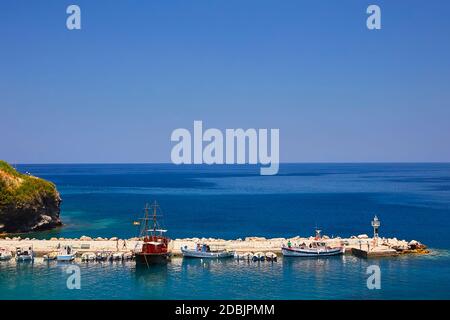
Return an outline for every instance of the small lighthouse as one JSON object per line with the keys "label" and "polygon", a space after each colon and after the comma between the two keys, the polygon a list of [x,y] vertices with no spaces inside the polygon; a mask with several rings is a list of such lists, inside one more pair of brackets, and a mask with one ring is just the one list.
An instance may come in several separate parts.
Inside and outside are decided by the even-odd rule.
{"label": "small lighthouse", "polygon": [[374,230],[374,239],[377,240],[379,235],[379,228],[381,223],[377,216],[375,215],[371,223],[372,226]]}

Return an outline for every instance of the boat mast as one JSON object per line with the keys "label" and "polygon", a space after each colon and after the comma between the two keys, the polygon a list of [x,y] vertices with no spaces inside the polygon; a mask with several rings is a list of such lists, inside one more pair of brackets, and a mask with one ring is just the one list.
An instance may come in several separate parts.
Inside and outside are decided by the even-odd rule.
{"label": "boat mast", "polygon": [[321,231],[323,230],[318,229],[316,225],[315,234],[315,236],[316,240],[320,240],[321,238]]}
{"label": "boat mast", "polygon": [[144,238],[148,235],[149,227],[149,206],[147,202],[144,208],[144,217],[139,219],[142,220],[143,220],[144,223],[141,226],[140,237]]}
{"label": "boat mast", "polygon": [[[156,236],[158,231],[159,232],[165,232],[164,230],[160,230],[159,228],[159,224],[157,220],[158,217],[157,210],[159,206],[155,200],[149,207],[149,205],[147,202],[144,208],[144,217],[139,220],[145,221],[143,222],[145,223],[141,224],[141,228],[140,237],[144,238],[148,236]],[[153,210],[152,214],[151,218],[149,212],[150,206]],[[150,218],[153,222],[153,225],[151,229],[150,225]]]}
{"label": "boat mast", "polygon": [[153,205],[152,203],[153,211],[153,229],[154,235],[156,235],[157,223],[157,208],[158,206],[156,201],[154,201]]}

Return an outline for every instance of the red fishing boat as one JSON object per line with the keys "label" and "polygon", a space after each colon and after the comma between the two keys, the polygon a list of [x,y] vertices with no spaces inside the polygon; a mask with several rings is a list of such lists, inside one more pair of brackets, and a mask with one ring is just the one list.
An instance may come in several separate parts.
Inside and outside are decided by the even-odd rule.
{"label": "red fishing boat", "polygon": [[156,214],[159,206],[156,201],[150,206],[152,209],[152,215],[149,214],[149,207],[147,203],[144,209],[145,215],[140,222],[135,222],[135,224],[141,226],[140,236],[139,236],[142,246],[137,248],[135,252],[136,263],[140,265],[148,265],[158,263],[164,263],[168,261],[170,255],[168,247],[170,239],[163,235],[168,231],[160,228],[157,218],[162,216]]}

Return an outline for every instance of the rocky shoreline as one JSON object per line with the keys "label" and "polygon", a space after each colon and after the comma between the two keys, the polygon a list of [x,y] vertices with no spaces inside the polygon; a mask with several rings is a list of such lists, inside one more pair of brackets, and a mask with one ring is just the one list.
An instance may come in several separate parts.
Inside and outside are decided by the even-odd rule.
{"label": "rocky shoreline", "polygon": [[27,173],[23,174],[4,161],[0,161],[0,234],[4,234],[32,232],[48,230],[62,225],[60,214],[61,197],[54,184],[45,180],[31,175]]}

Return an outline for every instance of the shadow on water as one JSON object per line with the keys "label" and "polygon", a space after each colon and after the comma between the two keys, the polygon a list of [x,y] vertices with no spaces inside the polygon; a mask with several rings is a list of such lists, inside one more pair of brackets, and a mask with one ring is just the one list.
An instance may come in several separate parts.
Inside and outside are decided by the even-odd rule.
{"label": "shadow on water", "polygon": [[187,258],[183,258],[181,263],[181,267],[183,271],[198,270],[209,270],[213,271],[217,269],[219,269],[226,268],[227,264],[233,263],[233,259],[203,259],[193,258],[191,259]]}
{"label": "shadow on water", "polygon": [[17,274],[19,277],[22,276],[27,275],[32,273],[34,268],[34,261],[23,261],[19,262],[15,262],[15,266]]}
{"label": "shadow on water", "polygon": [[330,261],[337,261],[341,262],[341,261],[345,260],[346,256],[342,255],[333,255],[335,256],[317,257],[284,257],[280,260],[284,263],[282,264],[291,265],[300,263],[303,264],[322,264],[326,263]]}
{"label": "shadow on water", "polygon": [[328,257],[300,257],[285,257],[282,259],[283,269],[286,272],[293,272],[305,274],[322,274],[328,272],[332,272],[336,270],[336,266],[344,264],[347,257],[343,256],[332,256]]}
{"label": "shadow on water", "polygon": [[156,287],[161,286],[161,287],[165,286],[168,280],[168,268],[169,268],[167,264],[159,264],[145,265],[137,264],[133,270],[135,275],[136,283],[141,286],[145,286]]}

